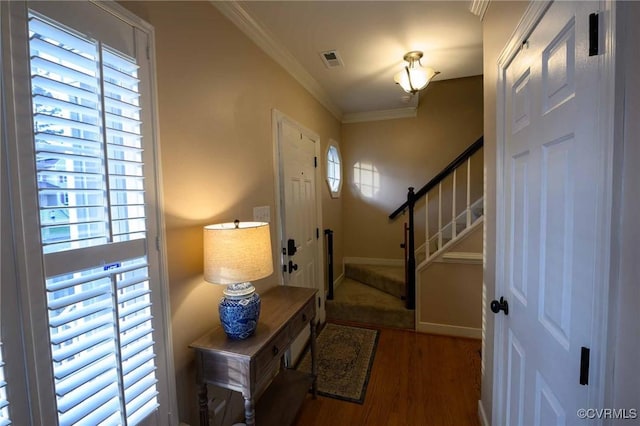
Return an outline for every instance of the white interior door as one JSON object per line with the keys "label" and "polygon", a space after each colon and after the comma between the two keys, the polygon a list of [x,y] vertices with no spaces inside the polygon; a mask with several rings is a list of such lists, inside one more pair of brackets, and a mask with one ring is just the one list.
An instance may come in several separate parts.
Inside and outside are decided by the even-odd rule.
{"label": "white interior door", "polygon": [[494,380],[499,381],[499,409],[493,424],[513,426],[583,424],[577,413],[579,408],[587,408],[589,387],[580,384],[581,347],[599,350],[593,331],[594,290],[597,286],[595,269],[603,179],[600,165],[598,129],[598,56],[589,56],[588,47],[589,14],[596,5],[584,2],[555,2],[548,9],[518,53],[503,71],[503,91],[504,121],[501,125],[503,139],[501,147],[502,175],[499,179],[499,190],[502,194],[502,232],[498,239],[498,255],[503,266],[499,272],[498,297],[503,296],[509,303],[509,315],[499,312],[496,321],[499,363]]}
{"label": "white interior door", "polygon": [[[318,203],[316,195],[316,163],[317,141],[298,126],[287,120],[281,120],[278,125],[279,137],[281,180],[283,276],[283,284],[318,289],[318,298],[324,294],[321,278],[320,229],[318,218]],[[305,329],[292,345],[291,360],[296,361],[309,337],[309,330]]]}

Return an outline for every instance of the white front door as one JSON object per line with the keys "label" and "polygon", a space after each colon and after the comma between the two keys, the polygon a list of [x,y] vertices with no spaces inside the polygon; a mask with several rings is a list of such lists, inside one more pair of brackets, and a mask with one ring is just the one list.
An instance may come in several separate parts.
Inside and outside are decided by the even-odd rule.
{"label": "white front door", "polygon": [[[285,118],[278,121],[278,139],[280,156],[281,200],[283,283],[287,285],[319,289],[317,296],[320,302],[317,306],[318,313],[316,320],[322,318],[324,287],[321,279],[322,273],[320,246],[320,227],[318,217],[318,203],[316,191],[317,144],[319,143],[315,135],[311,135],[299,126]],[[291,347],[291,360],[296,361],[309,337],[309,330],[305,329]]]}
{"label": "white front door", "polygon": [[288,122],[284,121],[281,128],[282,134],[281,145],[284,192],[283,206],[284,224],[284,238],[283,245],[287,270],[284,276],[284,282],[288,285],[313,288],[318,288],[318,271],[317,258],[319,231],[316,215],[315,150],[315,141]]}
{"label": "white front door", "polygon": [[594,292],[599,285],[595,268],[602,202],[602,174],[601,141],[598,137],[599,56],[589,56],[588,42],[589,14],[597,8],[596,3],[576,2],[556,2],[551,5],[512,61],[503,68],[503,91],[500,95],[504,111],[501,127],[503,138],[499,147],[502,175],[498,179],[502,216],[501,230],[498,236],[498,275],[497,297],[503,296],[509,304],[508,316],[499,311],[496,318],[496,350],[498,363],[494,380],[498,381],[498,408],[493,424],[513,426],[583,424],[577,410],[589,407],[589,386],[579,383],[582,347],[600,352],[594,332]]}

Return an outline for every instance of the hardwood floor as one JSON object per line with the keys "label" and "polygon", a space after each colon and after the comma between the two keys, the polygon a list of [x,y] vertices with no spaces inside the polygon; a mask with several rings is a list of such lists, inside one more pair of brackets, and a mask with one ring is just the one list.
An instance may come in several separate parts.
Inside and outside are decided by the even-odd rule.
{"label": "hardwood floor", "polygon": [[477,410],[480,393],[480,340],[456,338],[418,333],[404,330],[380,328],[380,336],[364,404],[357,404],[320,396],[315,401],[308,395],[299,414],[296,426],[340,426],[345,425],[396,426],[474,426],[479,425]]}

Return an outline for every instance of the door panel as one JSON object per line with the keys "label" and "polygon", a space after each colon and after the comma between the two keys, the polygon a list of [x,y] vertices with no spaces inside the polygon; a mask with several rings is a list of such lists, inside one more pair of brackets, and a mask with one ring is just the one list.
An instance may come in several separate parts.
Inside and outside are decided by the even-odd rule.
{"label": "door panel", "polygon": [[572,137],[564,137],[559,140],[543,146],[542,170],[541,225],[541,275],[538,317],[542,325],[557,342],[569,350],[570,329],[572,273],[571,268],[573,228],[571,219],[573,215],[571,190],[573,186],[570,159],[571,152],[574,150]]}
{"label": "door panel", "polygon": [[542,375],[536,371],[535,411],[534,426],[560,426],[566,424],[566,414],[562,404],[556,396],[551,388],[545,381]]}
{"label": "door panel", "polygon": [[512,196],[511,217],[508,219],[511,225],[508,244],[510,260],[509,286],[512,293],[522,305],[527,306],[527,272],[526,268],[527,264],[529,241],[529,208],[528,203],[529,199],[528,188],[528,163],[529,157],[528,152],[524,152],[512,159],[512,175],[511,192]]}
{"label": "door panel", "polygon": [[513,333],[510,332],[508,342],[507,377],[508,388],[507,389],[507,415],[506,413],[507,424],[517,426],[523,426],[524,405],[525,365],[526,359],[523,347],[519,342]]}

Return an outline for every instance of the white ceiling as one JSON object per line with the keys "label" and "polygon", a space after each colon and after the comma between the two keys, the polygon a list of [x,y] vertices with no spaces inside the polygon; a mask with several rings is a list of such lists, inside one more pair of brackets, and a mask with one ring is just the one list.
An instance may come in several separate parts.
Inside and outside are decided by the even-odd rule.
{"label": "white ceiling", "polygon": [[[358,117],[409,113],[418,105],[418,96],[410,97],[393,81],[393,76],[404,66],[403,55],[410,50],[424,51],[422,65],[431,67],[441,72],[433,81],[464,77],[482,74],[482,39],[480,19],[470,12],[471,1],[423,1],[262,1],[212,2],[269,54],[286,68],[321,102],[343,121],[357,120]],[[344,64],[341,68],[326,68],[319,52],[337,50]]]}

